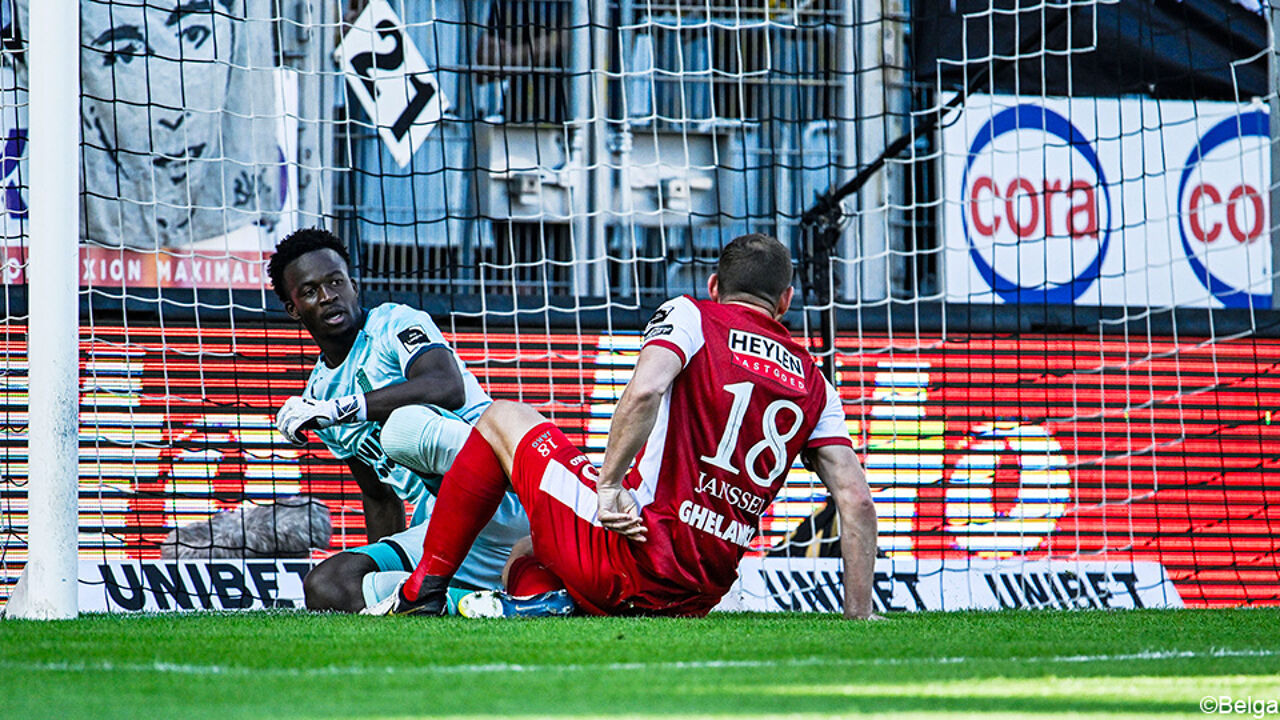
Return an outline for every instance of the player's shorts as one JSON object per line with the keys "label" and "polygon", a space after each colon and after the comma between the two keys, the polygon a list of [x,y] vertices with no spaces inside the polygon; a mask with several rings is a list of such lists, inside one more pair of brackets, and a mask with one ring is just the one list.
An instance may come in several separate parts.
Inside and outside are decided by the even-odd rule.
{"label": "player's shorts", "polygon": [[627,614],[632,612],[626,602],[628,595],[627,578],[634,577],[629,552],[622,546],[627,542],[621,535],[605,530],[597,521],[598,502],[595,487],[597,472],[591,461],[552,423],[543,423],[530,430],[519,443],[514,453],[512,483],[529,516],[535,556],[551,572],[560,578],[581,609],[594,614]]}
{"label": "player's shorts", "polygon": [[[529,527],[523,511],[513,495],[508,492],[493,520],[483,530],[454,577],[453,585],[475,589],[499,589],[503,588],[502,575],[512,544],[529,533]],[[374,561],[379,571],[414,571],[422,556],[424,539],[429,522],[429,514],[427,519],[401,532],[385,537],[374,543],[347,551],[366,555]]]}
{"label": "player's shorts", "polygon": [[511,595],[517,597],[528,597],[564,589],[564,583],[531,554],[511,559],[507,567],[506,591]]}

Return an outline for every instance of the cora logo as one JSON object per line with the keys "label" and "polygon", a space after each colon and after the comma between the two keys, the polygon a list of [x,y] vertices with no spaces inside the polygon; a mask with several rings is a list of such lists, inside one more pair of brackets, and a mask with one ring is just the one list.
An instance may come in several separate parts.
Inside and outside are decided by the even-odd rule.
{"label": "cora logo", "polygon": [[1269,161],[1269,121],[1266,112],[1254,111],[1226,118],[1204,134],[1188,156],[1178,187],[1179,229],[1182,246],[1196,279],[1228,308],[1271,307],[1270,294],[1250,294],[1250,286],[1266,277],[1265,268],[1270,252],[1270,243],[1260,242],[1268,226],[1269,205],[1263,168]]}
{"label": "cora logo", "polygon": [[1107,181],[1095,151],[1083,134],[1061,115],[1041,106],[1024,104],[1000,111],[978,130],[969,149],[962,180],[963,202],[961,217],[971,258],[980,275],[1000,298],[1008,303],[1071,304],[1097,280],[1110,242],[1111,204]]}

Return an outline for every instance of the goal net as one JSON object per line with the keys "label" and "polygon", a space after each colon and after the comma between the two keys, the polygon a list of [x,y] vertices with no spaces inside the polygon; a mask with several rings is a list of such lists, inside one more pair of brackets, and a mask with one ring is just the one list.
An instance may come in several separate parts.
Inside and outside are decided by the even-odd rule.
{"label": "goal net", "polygon": [[[304,0],[82,0],[81,11],[81,131],[79,587],[82,610],[205,609],[297,605],[303,576],[318,559],[366,543],[359,491],[346,466],[317,443],[295,449],[273,431],[273,412],[302,386],[319,350],[283,312],[265,276],[264,259],[292,229],[322,224],[347,241],[365,306],[397,301],[429,311],[493,396],[535,404],[597,459],[649,313],[671,295],[703,296],[720,247],[743,232],[771,233],[793,250],[798,300],[788,320],[839,388],[880,516],[875,603],[882,610],[1036,607],[1220,606],[1280,602],[1280,509],[1271,410],[1280,345],[1272,302],[1273,33],[1267,9],[1245,2],[794,0]],[[9,595],[27,559],[27,443],[27,321],[41,289],[27,283],[29,175],[27,0],[0,0],[0,153],[3,344],[0,348],[0,601]],[[727,608],[838,610],[838,521],[819,480],[798,464],[763,519]],[[174,530],[244,509],[283,507],[297,495],[323,502],[329,519],[309,549],[178,542]]]}

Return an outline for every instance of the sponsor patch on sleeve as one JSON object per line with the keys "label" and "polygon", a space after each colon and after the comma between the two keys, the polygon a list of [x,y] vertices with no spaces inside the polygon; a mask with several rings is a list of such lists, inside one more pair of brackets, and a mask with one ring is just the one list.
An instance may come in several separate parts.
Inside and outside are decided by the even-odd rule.
{"label": "sponsor patch on sleeve", "polygon": [[646,324],[643,339],[648,340],[652,338],[671,334],[673,331],[673,325],[665,322],[673,309],[670,305],[663,305],[656,310]]}
{"label": "sponsor patch on sleeve", "polygon": [[650,324],[647,328],[644,334],[644,340],[648,340],[653,338],[671,334],[673,331],[673,326],[670,324],[662,324],[658,325]]}
{"label": "sponsor patch on sleeve", "polygon": [[646,326],[653,326],[662,322],[669,316],[672,311],[672,307],[669,305],[663,305],[657,309],[648,321]]}
{"label": "sponsor patch on sleeve", "polygon": [[425,329],[420,326],[413,326],[403,330],[397,334],[397,338],[408,352],[430,342],[429,336]]}

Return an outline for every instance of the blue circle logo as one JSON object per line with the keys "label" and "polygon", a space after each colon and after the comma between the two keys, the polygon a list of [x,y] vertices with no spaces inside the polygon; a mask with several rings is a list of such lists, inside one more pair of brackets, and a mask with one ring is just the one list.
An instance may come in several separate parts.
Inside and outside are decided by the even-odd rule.
{"label": "blue circle logo", "polygon": [[[1061,115],[1042,106],[1023,104],[1001,111],[979,129],[970,147],[962,180],[964,199],[961,218],[970,256],[978,272],[997,295],[1006,303],[1072,304],[1098,279],[1111,239],[1111,204],[1107,182],[1095,151],[1083,134]],[[1003,196],[1005,212],[1003,217],[980,218],[978,195],[984,191],[993,199],[1001,199],[1001,188],[989,177],[979,177],[970,186],[970,175],[978,156],[1003,134],[1022,130],[1040,131],[1064,142],[1069,149],[1084,159],[1096,176],[1096,184],[1068,178],[1066,182],[1043,180],[1039,188],[1027,178],[1016,178],[1005,187]],[[1044,241],[1053,235],[1054,201],[1070,206],[1073,197],[1081,201],[1068,209],[1060,227],[1072,239],[1095,237],[1100,238],[1096,256],[1069,280],[1059,283],[1049,281],[1023,286],[1017,277],[1010,279],[997,271],[974,243],[973,229],[992,239],[1002,223],[1019,238],[1036,238]],[[1099,219],[1098,194],[1105,210],[1105,221]]]}
{"label": "blue circle logo", "polygon": [[[1191,243],[1188,232],[1201,244],[1207,246],[1220,240],[1245,245],[1251,244],[1261,237],[1266,228],[1267,199],[1260,190],[1239,179],[1239,167],[1233,168],[1238,184],[1233,188],[1220,188],[1211,182],[1198,181],[1188,196],[1193,176],[1198,176],[1202,161],[1219,147],[1245,137],[1256,136],[1269,140],[1269,118],[1264,111],[1253,111],[1224,119],[1203,135],[1188,157],[1178,185],[1179,232],[1183,250],[1197,280],[1227,308],[1270,308],[1272,303],[1270,294],[1253,294],[1215,275],[1202,260]],[[1207,217],[1211,208],[1225,210],[1225,216],[1221,219]],[[1249,211],[1252,219],[1241,222],[1241,215]]]}

